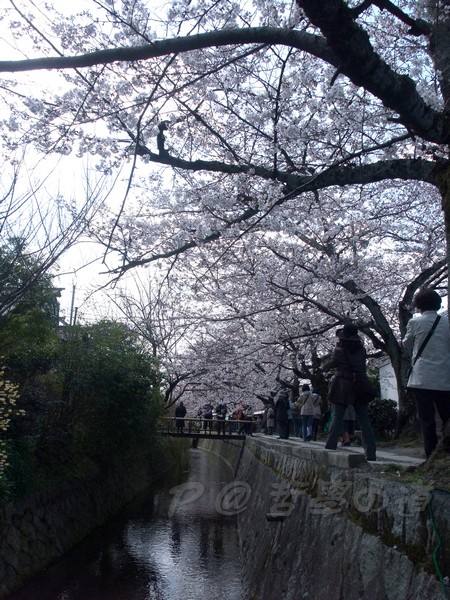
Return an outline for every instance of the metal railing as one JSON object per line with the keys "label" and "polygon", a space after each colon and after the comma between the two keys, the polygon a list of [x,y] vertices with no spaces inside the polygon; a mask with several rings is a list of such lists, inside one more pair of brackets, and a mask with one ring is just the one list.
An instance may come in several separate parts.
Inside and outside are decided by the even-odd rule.
{"label": "metal railing", "polygon": [[[217,419],[191,418],[185,418],[167,417],[160,419],[160,433],[171,436],[202,437],[210,436],[237,437],[243,437],[247,434],[252,433],[252,421],[233,420],[227,419],[223,420]],[[184,421],[184,428],[177,427],[177,421]]]}

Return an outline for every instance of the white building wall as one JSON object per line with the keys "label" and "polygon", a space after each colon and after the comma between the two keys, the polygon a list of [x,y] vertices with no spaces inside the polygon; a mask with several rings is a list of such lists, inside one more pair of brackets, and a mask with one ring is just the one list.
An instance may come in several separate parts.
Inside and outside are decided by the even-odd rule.
{"label": "white building wall", "polygon": [[390,362],[383,364],[379,369],[379,377],[381,398],[395,400],[398,404],[398,399],[397,382],[393,367]]}

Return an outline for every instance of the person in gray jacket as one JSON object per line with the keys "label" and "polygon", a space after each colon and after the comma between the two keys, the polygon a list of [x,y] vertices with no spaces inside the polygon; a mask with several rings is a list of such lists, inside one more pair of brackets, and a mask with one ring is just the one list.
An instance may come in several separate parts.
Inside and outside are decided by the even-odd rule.
{"label": "person in gray jacket", "polygon": [[[417,408],[417,412],[422,432],[425,454],[427,459],[436,447],[438,442],[435,417],[435,406],[440,416],[444,429],[450,418],[450,334],[448,318],[441,316],[421,355],[413,362],[424,340],[438,317],[437,312],[441,306],[441,298],[436,291],[428,288],[423,288],[414,296],[414,306],[422,314],[418,317],[413,318],[408,322],[406,334],[402,342],[404,347],[412,351],[413,367],[406,386],[413,390]],[[447,442],[446,450],[450,452],[450,447]]]}
{"label": "person in gray jacket", "polygon": [[313,422],[315,411],[315,403],[317,396],[310,391],[310,387],[307,383],[302,386],[302,392],[298,401],[301,407],[301,412],[303,436],[303,441],[311,441],[312,437]]}

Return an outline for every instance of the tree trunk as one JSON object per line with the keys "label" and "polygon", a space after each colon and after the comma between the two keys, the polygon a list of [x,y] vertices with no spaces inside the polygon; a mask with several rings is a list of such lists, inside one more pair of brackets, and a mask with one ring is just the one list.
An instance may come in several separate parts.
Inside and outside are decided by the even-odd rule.
{"label": "tree trunk", "polygon": [[[446,164],[445,167],[440,169],[438,177],[439,187],[441,193],[445,227],[446,246],[447,268],[447,276],[450,271],[450,165]],[[438,444],[437,451],[443,450],[450,453],[450,426],[448,422],[444,428],[444,429],[442,438]],[[448,277],[447,284],[448,298],[450,298],[450,277]]]}

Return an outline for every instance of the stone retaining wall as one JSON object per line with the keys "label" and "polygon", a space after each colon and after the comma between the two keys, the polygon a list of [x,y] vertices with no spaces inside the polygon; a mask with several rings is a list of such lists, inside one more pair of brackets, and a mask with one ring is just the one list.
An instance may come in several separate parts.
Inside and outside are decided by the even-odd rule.
{"label": "stone retaining wall", "polygon": [[242,557],[245,600],[298,600],[304,598],[310,600],[444,600],[446,595],[437,576],[433,556],[434,552],[443,578],[450,573],[450,504],[448,495],[430,489],[389,480],[366,463],[353,468],[338,468],[346,463],[338,454],[261,438],[247,438],[243,447],[238,442],[228,443],[203,439],[199,446],[223,457],[235,471],[238,523]]}
{"label": "stone retaining wall", "polygon": [[0,599],[3,600],[33,575],[45,568],[54,560],[72,548],[94,529],[103,524],[122,507],[149,486],[151,477],[148,466],[128,465],[104,476],[92,476],[61,485],[50,490],[31,495],[16,503],[0,508]]}

